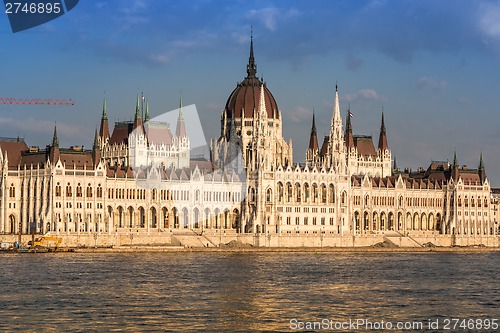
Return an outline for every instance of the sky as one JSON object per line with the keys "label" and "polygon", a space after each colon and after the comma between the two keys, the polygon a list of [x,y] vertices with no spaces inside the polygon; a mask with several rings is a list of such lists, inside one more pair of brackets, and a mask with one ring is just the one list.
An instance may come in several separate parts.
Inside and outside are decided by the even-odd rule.
{"label": "sky", "polygon": [[339,90],[341,113],[345,116],[350,105],[354,134],[372,135],[377,144],[383,109],[389,146],[399,168],[427,168],[431,161],[452,161],[455,149],[459,163],[476,169],[482,151],[488,177],[493,186],[500,186],[500,1],[403,1],[212,1],[208,0],[174,1],[141,0],[81,1],[73,10],[50,22],[22,32],[12,33],[6,13],[0,13],[0,60],[1,68],[0,97],[72,98],[75,106],[54,106],[0,105],[0,137],[24,137],[28,145],[44,147],[50,144],[55,121],[61,146],[83,145],[91,148],[94,131],[99,124],[104,95],[110,122],[133,119],[137,94],[145,93],[152,117],[177,108],[181,93],[184,105],[196,104],[207,140],[220,135],[220,114],[231,92],[246,75],[251,29],[253,33],[257,75],[264,78],[282,113],[284,137],[293,139],[295,163],[304,161],[314,109],[319,140],[328,133],[336,84]]}

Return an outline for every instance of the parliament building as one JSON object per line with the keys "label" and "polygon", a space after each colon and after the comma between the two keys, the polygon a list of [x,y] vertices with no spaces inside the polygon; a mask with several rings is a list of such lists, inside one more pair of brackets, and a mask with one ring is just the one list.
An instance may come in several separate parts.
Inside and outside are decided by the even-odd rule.
{"label": "parliament building", "polygon": [[202,246],[216,246],[229,239],[260,246],[334,246],[372,245],[380,241],[389,241],[399,246],[452,245],[476,245],[499,246],[497,209],[499,201],[487,178],[482,156],[478,156],[478,169],[459,167],[456,152],[452,161],[433,161],[427,169],[399,170],[393,157],[382,112],[378,138],[354,134],[350,110],[341,111],[337,86],[332,97],[333,103],[328,136],[318,138],[313,114],[308,147],[303,162],[294,163],[292,142],[281,135],[286,118],[266,83],[259,79],[251,40],[246,76],[231,93],[222,111],[220,138],[210,140],[210,158],[202,159],[190,157],[190,141],[181,105],[174,130],[169,123],[150,119],[149,108],[138,96],[133,122],[115,122],[112,133],[109,128],[106,100],[104,100],[100,124],[91,151],[81,147],[60,148],[56,127],[50,144],[43,149],[28,146],[21,138],[0,139],[0,234],[45,234],[103,240],[103,245],[118,235],[137,235],[146,243],[149,234],[168,243],[192,234]]}

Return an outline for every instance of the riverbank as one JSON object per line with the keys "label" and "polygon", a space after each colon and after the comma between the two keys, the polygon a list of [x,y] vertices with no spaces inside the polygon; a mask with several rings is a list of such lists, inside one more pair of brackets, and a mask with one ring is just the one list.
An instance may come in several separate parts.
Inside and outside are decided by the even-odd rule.
{"label": "riverbank", "polygon": [[410,248],[394,247],[396,248],[368,247],[295,247],[291,248],[275,247],[225,247],[217,248],[209,247],[203,248],[199,247],[165,246],[158,247],[154,246],[146,246],[142,247],[124,247],[102,248],[76,248],[73,252],[82,253],[117,253],[122,252],[126,253],[135,252],[227,252],[242,253],[246,252],[261,253],[291,252],[300,253],[326,253],[330,252],[341,253],[427,253],[431,252],[446,253],[477,253],[500,252],[500,248],[482,247],[432,247]]}
{"label": "riverbank", "polygon": [[[378,234],[346,235],[316,234],[263,234],[209,233],[198,234],[192,231],[180,231],[152,233],[131,232],[129,231],[104,234],[50,234],[34,237],[41,247],[53,249],[71,249],[82,252],[156,252],[188,251],[195,252],[225,251],[230,252],[405,252],[435,252],[500,251],[500,237],[496,235],[483,236],[469,235],[444,235],[428,233],[411,234],[404,236],[390,232]],[[0,235],[1,248],[14,248],[16,243],[22,248],[30,248],[30,243],[33,239],[33,235]]]}

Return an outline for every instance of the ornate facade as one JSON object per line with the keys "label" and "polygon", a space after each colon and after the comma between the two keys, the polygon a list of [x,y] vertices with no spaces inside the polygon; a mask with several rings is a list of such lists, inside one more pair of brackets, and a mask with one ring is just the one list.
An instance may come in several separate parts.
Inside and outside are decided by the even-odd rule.
{"label": "ornate facade", "polygon": [[1,190],[0,213],[0,233],[47,233],[68,234],[95,233],[112,234],[131,229],[160,233],[192,230],[199,233],[222,230],[226,233],[281,235],[332,235],[340,237],[383,234],[410,237],[421,235],[446,235],[476,239],[479,245],[482,239],[496,234],[498,227],[496,216],[498,200],[493,198],[481,155],[478,169],[473,170],[458,166],[456,154],[453,163],[434,162],[426,169],[400,171],[392,159],[383,113],[377,149],[371,136],[354,135],[350,110],[346,111],[345,126],[341,116],[338,88],[335,89],[329,134],[319,146],[314,115],[305,162],[293,163],[292,141],[282,137],[283,116],[274,97],[263,80],[258,78],[252,39],[246,77],[230,95],[221,116],[221,136],[210,143],[211,161],[190,160],[188,139],[181,110],[174,135],[167,124],[149,120],[149,107],[143,117],[138,99],[133,122],[117,122],[110,136],[105,101],[103,107],[100,129],[96,133],[92,150],[85,150],[81,147],[59,148],[56,129],[51,144],[44,150],[29,147],[20,139],[5,139],[0,141]]}

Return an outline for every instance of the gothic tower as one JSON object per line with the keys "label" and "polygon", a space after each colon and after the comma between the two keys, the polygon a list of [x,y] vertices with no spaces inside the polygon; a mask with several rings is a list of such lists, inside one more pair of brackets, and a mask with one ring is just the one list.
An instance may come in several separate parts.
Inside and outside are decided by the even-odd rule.
{"label": "gothic tower", "polygon": [[342,121],[340,113],[340,109],[338,91],[338,87],[336,84],[335,98],[334,100],[333,113],[330,125],[329,140],[327,154],[325,161],[327,167],[332,167],[339,172],[344,173],[346,170],[346,154],[342,126]]}

